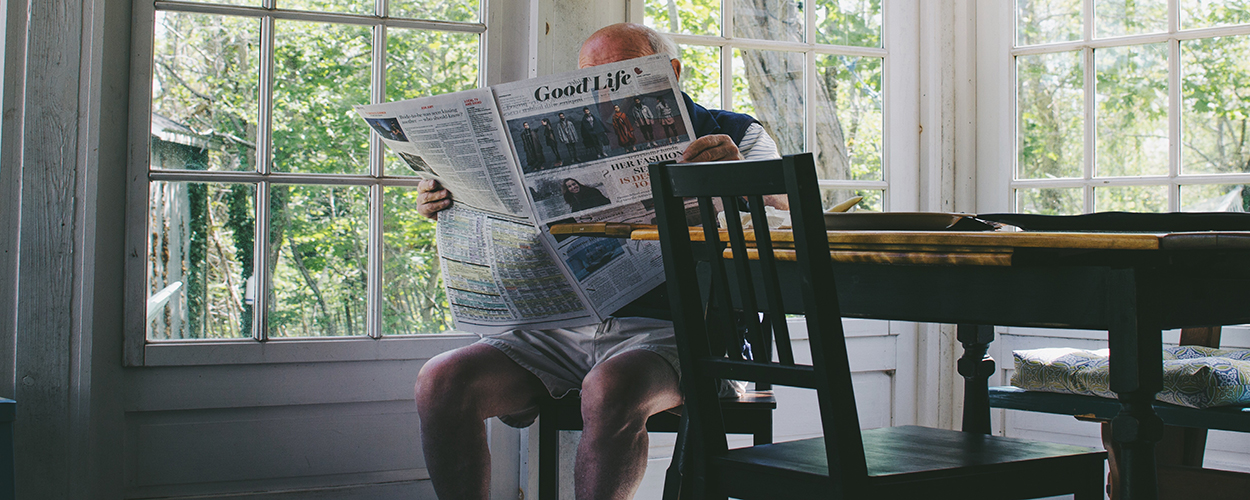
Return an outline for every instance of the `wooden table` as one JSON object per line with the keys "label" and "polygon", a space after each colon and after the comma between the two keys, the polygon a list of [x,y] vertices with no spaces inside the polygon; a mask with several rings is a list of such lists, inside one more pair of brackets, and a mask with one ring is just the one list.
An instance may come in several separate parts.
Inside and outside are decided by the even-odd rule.
{"label": "wooden table", "polygon": [[[965,350],[957,369],[965,379],[964,431],[989,433],[988,379],[995,365],[986,354],[995,325],[1107,330],[1111,359],[1110,388],[1118,395],[1122,409],[1112,422],[1114,442],[1121,448],[1120,499],[1157,499],[1157,485],[1154,449],[1163,427],[1151,404],[1162,387],[1162,329],[1250,323],[1250,233],[1222,232],[1157,234],[1122,233],[828,231],[842,313],[848,317],[958,324],[957,335]],[[797,287],[782,287],[794,293],[783,301],[788,312],[802,313]],[[646,228],[632,230],[631,239],[656,241],[659,232]],[[799,280],[795,266],[782,261],[778,266],[783,280]],[[702,240],[702,230],[692,227],[692,239]],[[782,242],[790,236],[784,230],[775,236]]]}

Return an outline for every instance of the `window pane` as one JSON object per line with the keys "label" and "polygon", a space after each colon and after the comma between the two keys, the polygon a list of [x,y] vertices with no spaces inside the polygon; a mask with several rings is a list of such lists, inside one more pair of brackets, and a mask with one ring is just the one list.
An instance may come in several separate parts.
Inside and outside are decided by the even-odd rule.
{"label": "window pane", "polygon": [[466,22],[475,22],[481,19],[480,12],[480,0],[390,0],[390,16],[434,20]]}
{"label": "window pane", "polygon": [[1077,40],[1082,39],[1082,11],[1081,0],[1016,0],[1017,16],[1017,44],[1022,45],[1030,45]]}
{"label": "window pane", "polygon": [[384,192],[383,306],[382,315],[384,335],[402,335],[441,332],[449,328],[451,324],[445,291],[440,278],[438,257],[435,242],[435,226],[433,221],[417,215],[417,190],[407,188],[386,188]]}
{"label": "window pane", "polygon": [[275,0],[276,7],[285,10],[297,10],[323,12],[336,12],[358,14],[374,14],[374,0]]}
{"label": "window pane", "polygon": [[1202,40],[1182,41],[1182,174],[1250,172],[1250,146],[1247,142],[1250,123],[1250,95],[1245,90],[1245,83],[1250,80],[1250,37],[1229,36]]}
{"label": "window pane", "polygon": [[857,196],[864,197],[859,202],[847,211],[883,211],[884,201],[884,191],[880,190],[848,189],[833,189],[823,188],[821,191],[823,208],[826,210],[838,204]]}
{"label": "window pane", "polygon": [[1049,215],[1072,215],[1084,213],[1083,193],[1081,188],[1044,188],[1042,189],[1022,189],[1016,190],[1016,212],[1021,213]]}
{"label": "window pane", "polygon": [[1250,0],[1180,0],[1181,15],[1181,25],[1183,29],[1192,29],[1244,23],[1250,22]]}
{"label": "window pane", "polygon": [[[393,101],[478,88],[479,35],[471,34],[387,28],[387,46],[386,100]],[[386,147],[386,176],[410,176],[416,173]],[[369,134],[363,123],[356,123],[357,128],[364,134]]]}
{"label": "window pane", "polygon": [[720,83],[721,74],[720,67],[720,57],[721,51],[719,47],[705,46],[688,46],[681,46],[681,60],[682,66],[680,88],[696,102],[707,107],[719,109],[721,100]]}
{"label": "window pane", "polygon": [[1116,187],[1094,188],[1095,210],[1100,212],[1109,211],[1144,212],[1157,213],[1167,211],[1167,186],[1122,186]]}
{"label": "window pane", "polygon": [[271,189],[270,212],[270,249],[272,285],[268,331],[271,338],[365,335],[368,210],[368,188],[360,186],[304,186],[272,185]]}
{"label": "window pane", "polygon": [[1180,201],[1181,211],[1188,212],[1243,212],[1250,211],[1250,186],[1242,185],[1181,185],[1180,190]]}
{"label": "window pane", "polygon": [[351,105],[369,103],[370,88],[371,30],[365,27],[279,20],[275,22],[273,138],[273,165],[275,171],[307,173],[366,173],[368,164],[368,130],[361,125]]}
{"label": "window pane", "polygon": [[883,113],[881,92],[882,58],[829,55],[818,55],[816,63],[818,67],[816,101],[813,107],[816,143],[812,149],[817,159],[818,176],[828,179],[882,180]]}
{"label": "window pane", "polygon": [[1096,69],[1097,154],[1095,176],[1107,176],[1167,175],[1169,162],[1168,117],[1168,81],[1167,46],[1163,43],[1149,45],[1099,49],[1095,53]]}
{"label": "window pane", "polygon": [[1148,33],[1166,32],[1168,20],[1167,0],[1096,0],[1095,4],[1096,30],[1096,37],[1106,37]]}
{"label": "window pane", "polygon": [[258,115],[259,21],[247,18],[164,12],[156,12],[154,27],[152,101],[152,145],[155,151],[160,141],[202,148],[209,152],[203,159],[188,163],[172,162],[154,163],[151,168],[206,170],[253,170],[255,159],[256,124]]}
{"label": "window pane", "polygon": [[880,0],[816,0],[816,43],[839,45],[877,47],[881,46],[882,17]]}
{"label": "window pane", "polygon": [[[254,187],[250,185],[165,182],[150,182],[149,197],[147,338],[151,340],[251,338],[252,313],[248,282],[252,274],[254,233]],[[168,143],[170,151],[179,150],[186,156],[207,155],[203,149]]]}
{"label": "window pane", "polygon": [[759,50],[734,49],[733,99],[735,111],[750,114],[760,121],[766,130],[776,141],[781,154],[796,154],[806,151],[803,123],[805,114],[804,101],[804,55],[799,53]]}
{"label": "window pane", "polygon": [[801,42],[805,41],[803,2],[751,0],[734,0],[734,37],[744,38]]}
{"label": "window pane", "polygon": [[1081,177],[1084,160],[1084,78],[1082,58],[1080,51],[1017,57],[1019,150],[1018,165],[1020,178],[1068,178]]}
{"label": "window pane", "polygon": [[644,6],[644,24],[660,31],[666,32],[717,36],[721,35],[721,0],[646,0]]}

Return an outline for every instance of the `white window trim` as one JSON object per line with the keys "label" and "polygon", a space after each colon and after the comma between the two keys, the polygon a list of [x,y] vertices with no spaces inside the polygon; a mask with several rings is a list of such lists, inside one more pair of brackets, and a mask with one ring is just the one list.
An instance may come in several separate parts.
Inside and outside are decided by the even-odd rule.
{"label": "white window trim", "polygon": [[[919,110],[919,39],[918,34],[920,2],[916,0],[882,0],[882,48],[816,45],[814,29],[807,29],[805,43],[776,42],[741,39],[728,35],[717,36],[670,33],[670,37],[678,44],[692,44],[721,47],[721,80],[721,89],[733,89],[733,48],[794,51],[805,53],[805,102],[810,103],[817,89],[813,73],[817,54],[831,54],[885,58],[882,70],[883,90],[883,138],[882,179],[877,181],[819,180],[822,189],[859,189],[884,191],[883,205],[887,211],[908,211],[918,209],[918,176],[914,166],[919,162],[919,141],[917,135]],[[628,20],[641,24],[645,18],[644,0],[632,0],[627,4]],[[733,34],[733,1],[723,2],[722,31],[727,34]],[[805,113],[806,144],[815,144],[814,114]],[[732,92],[722,92],[720,106],[728,111],[734,108]],[[815,9],[806,9],[805,26],[814,26]]]}
{"label": "white window trim", "polygon": [[[1168,200],[1167,211],[1180,211],[1180,185],[1238,184],[1250,182],[1250,174],[1181,174],[1181,119],[1182,108],[1180,55],[1177,41],[1234,35],[1250,35],[1250,25],[1179,30],[1179,1],[1168,1],[1169,21],[1166,32],[1101,39],[1092,38],[1093,23],[1084,23],[1084,40],[1015,48],[1015,3],[995,0],[977,0],[977,106],[978,210],[984,212],[1013,212],[1016,206],[1015,190],[1023,188],[1083,188],[1083,212],[1095,211],[1095,188],[1115,186],[1166,186]],[[1094,177],[1096,121],[1094,103],[1095,70],[1092,51],[1101,48],[1128,46],[1168,42],[1169,100],[1168,132],[1169,136],[1168,174],[1118,177]],[[1072,51],[1080,50],[1085,68],[1085,153],[1081,177],[1068,179],[1015,179],[1017,168],[1017,133],[1016,82],[1014,58],[1019,55]],[[1093,0],[1083,0],[1083,17],[1092,17]]]}
{"label": "white window trim", "polygon": [[[268,313],[263,294],[258,293],[252,339],[148,342],[147,337],[147,237],[149,180],[200,180],[196,173],[150,171],[151,90],[154,22],[157,4],[174,11],[230,14],[235,13],[279,12],[284,19],[370,25],[378,24],[371,16],[298,13],[263,8],[210,5],[158,0],[154,2],[136,2],[133,15],[129,130],[130,150],[128,177],[125,282],[125,327],[123,355],[124,366],[169,366],[356,361],[429,358],[431,352],[441,352],[473,342],[479,335],[456,332],[410,336],[380,336],[379,307],[370,307],[367,320],[367,336],[266,340],[262,325]],[[449,23],[384,18],[384,26],[473,32],[481,34],[479,84],[516,73],[515,68],[501,66],[508,56],[492,58],[489,52],[515,50],[488,35],[509,17],[490,15],[489,0],[482,0],[485,21],[480,23]],[[256,255],[263,255],[268,241],[266,184],[275,181],[307,183],[327,183],[323,177],[297,174],[269,173],[268,162],[258,162],[260,171],[206,176],[202,180],[255,182],[259,189],[255,201],[257,220]],[[332,184],[361,184],[371,186],[370,247],[381,245],[381,212],[379,200],[383,186],[415,184],[404,180],[379,181],[383,167],[383,146],[379,138],[371,135],[370,175],[338,176]],[[377,55],[385,50],[384,34],[374,31],[373,101],[383,101],[384,59]],[[377,304],[382,292],[380,248],[370,248],[368,288],[369,304]],[[258,134],[258,157],[267,158],[268,139],[266,126]],[[268,266],[258,262],[254,274],[259,283],[267,282]],[[272,44],[272,19],[268,30],[261,28],[262,51]],[[261,86],[272,85],[268,67],[262,63]],[[388,0],[375,0],[376,11],[383,11]],[[261,120],[269,120],[269,109],[262,108]],[[264,6],[273,7],[273,0],[264,0]],[[532,30],[518,30],[526,38]],[[524,6],[511,6],[512,10],[525,10]],[[262,88],[261,93],[272,92],[272,88]]]}

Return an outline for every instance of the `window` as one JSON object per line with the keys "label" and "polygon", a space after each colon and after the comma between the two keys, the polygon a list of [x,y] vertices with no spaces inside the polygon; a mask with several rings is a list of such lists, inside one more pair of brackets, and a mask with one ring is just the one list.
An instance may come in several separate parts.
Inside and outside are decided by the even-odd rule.
{"label": "window", "polygon": [[1016,166],[1009,188],[1016,211],[1049,214],[1072,214],[1096,211],[1243,211],[1250,207],[1250,144],[1247,140],[1250,98],[1242,83],[1250,79],[1250,3],[1242,0],[1016,0],[1013,54],[1015,79]]}
{"label": "window", "polygon": [[148,160],[141,170],[146,177],[130,200],[147,217],[143,243],[131,246],[148,250],[142,277],[131,269],[129,279],[141,284],[147,307],[143,321],[147,344],[229,340],[251,342],[315,337],[368,338],[436,332],[447,328],[449,319],[439,276],[432,223],[416,215],[416,179],[407,165],[387,150],[351,106],[478,88],[484,27],[480,0],[219,0],[215,2],[158,1],[137,7],[150,10],[151,24],[136,30],[138,53],[151,55],[151,65],[136,80],[150,80],[149,94],[134,105],[152,119]]}
{"label": "window", "polygon": [[827,207],[857,195],[865,196],[859,207],[882,211],[886,207],[885,130],[883,71],[888,53],[884,40],[882,4],[880,0],[819,0],[812,2],[788,0],[647,0],[633,18],[668,34],[681,46],[682,88],[699,104],[753,114],[777,142],[782,155],[810,151],[815,155]]}

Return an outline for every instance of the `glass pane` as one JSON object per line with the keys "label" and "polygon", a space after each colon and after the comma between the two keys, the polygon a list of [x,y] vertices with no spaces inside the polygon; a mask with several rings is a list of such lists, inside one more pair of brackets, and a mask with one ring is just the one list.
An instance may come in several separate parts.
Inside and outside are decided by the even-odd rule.
{"label": "glass pane", "polygon": [[382,317],[384,335],[400,335],[441,332],[448,329],[451,324],[445,290],[441,281],[439,262],[435,242],[435,225],[433,221],[417,215],[417,193],[415,189],[392,187],[384,190],[383,308]]}
{"label": "glass pane", "polygon": [[776,1],[770,2],[750,0],[734,0],[734,36],[740,38],[801,42],[805,41],[803,2],[787,1]]}
{"label": "glass pane", "polygon": [[1244,185],[1181,185],[1180,190],[1180,203],[1181,211],[1188,212],[1243,212],[1250,211],[1250,186]]}
{"label": "glass pane", "polygon": [[806,151],[803,123],[805,114],[804,103],[804,55],[800,53],[760,50],[734,49],[733,111],[750,114],[757,119],[776,142],[781,154],[796,154]]}
{"label": "glass pane", "polygon": [[1250,172],[1250,146],[1247,135],[1250,131],[1250,93],[1245,92],[1245,83],[1250,80],[1250,37],[1229,36],[1202,40],[1182,41],[1182,174]]}
{"label": "glass pane", "polygon": [[1084,213],[1083,193],[1081,188],[1042,188],[1040,189],[1016,189],[1016,212],[1020,213],[1050,215],[1072,215]]}
{"label": "glass pane", "polygon": [[402,17],[420,19],[465,22],[475,22],[481,19],[480,12],[480,0],[390,0],[390,17]]}
{"label": "glass pane", "polygon": [[270,338],[366,335],[366,288],[368,217],[368,188],[361,186],[306,186],[272,185],[271,189],[270,212],[270,249],[272,284],[268,330]]}
{"label": "glass pane", "polygon": [[1017,45],[1030,45],[1077,40],[1082,39],[1082,9],[1081,0],[1016,0],[1017,26]]}
{"label": "glass pane", "polygon": [[1186,29],[1193,29],[1245,23],[1250,23],[1250,0],[1180,0],[1181,16],[1181,28]]}
{"label": "glass pane", "polygon": [[334,12],[358,14],[374,14],[374,0],[275,0],[276,7],[280,9],[322,12]]}
{"label": "glass pane", "polygon": [[275,22],[273,138],[273,167],[275,171],[306,173],[366,173],[368,164],[368,129],[362,125],[351,106],[370,103],[371,29],[366,27],[279,20]]}
{"label": "glass pane", "polygon": [[719,109],[721,101],[721,79],[720,48],[711,46],[695,46],[687,45],[681,47],[681,60],[682,66],[680,87],[695,102],[707,107]]}
{"label": "glass pane", "polygon": [[[386,100],[391,101],[462,91],[478,87],[479,35],[458,33],[388,28],[387,33],[387,46]],[[386,148],[385,174],[392,176],[415,176],[414,170],[396,156],[390,148]],[[360,133],[369,134],[367,127],[356,120]]]}
{"label": "glass pane", "polygon": [[1095,206],[1095,211],[1101,212],[1110,211],[1141,212],[1159,213],[1167,211],[1168,204],[1166,186],[1121,186],[1117,187],[1094,188]]}
{"label": "glass pane", "polygon": [[660,31],[665,32],[717,36],[721,35],[721,0],[646,0],[644,6],[644,24]]}
{"label": "glass pane", "polygon": [[[252,185],[167,182],[150,182],[149,199],[147,339],[152,340],[248,338],[252,336],[252,288],[247,285],[253,273],[254,207],[255,190]],[[183,149],[185,155],[205,155],[204,150],[171,143],[170,149]]]}
{"label": "glass pane", "polygon": [[847,201],[856,196],[863,197],[860,201],[847,211],[883,211],[884,201],[884,191],[880,190],[854,189],[841,188],[837,189],[822,188],[821,191],[823,208],[827,210],[840,203]]}
{"label": "glass pane", "polygon": [[1020,178],[1073,178],[1082,176],[1084,160],[1084,73],[1081,52],[1071,52],[1017,57],[1018,96],[1018,128],[1019,140],[1018,165]]}
{"label": "glass pane", "polygon": [[880,0],[819,0],[815,3],[816,13],[816,43],[821,44],[874,47],[881,47],[882,16]]}
{"label": "glass pane", "polygon": [[1095,28],[1097,37],[1107,37],[1137,34],[1163,32],[1167,30],[1168,17],[1167,6],[1167,0],[1095,0],[1095,15],[1096,19]]}
{"label": "glass pane", "polygon": [[1148,45],[1095,50],[1096,72],[1097,153],[1095,176],[1120,176],[1167,175],[1169,162],[1169,136],[1167,119],[1169,110],[1167,46],[1163,43]]}
{"label": "glass pane", "polygon": [[253,170],[255,161],[256,124],[258,120],[259,23],[257,19],[167,12],[156,12],[154,29],[152,100],[152,144],[155,152],[161,142],[205,149],[209,154],[201,161],[186,163],[153,163],[152,168],[207,170]]}
{"label": "glass pane", "polygon": [[818,175],[826,179],[882,180],[883,109],[882,102],[881,58],[828,55],[818,55],[816,63],[818,67],[816,104],[813,108],[816,141],[811,149],[816,156]]}

